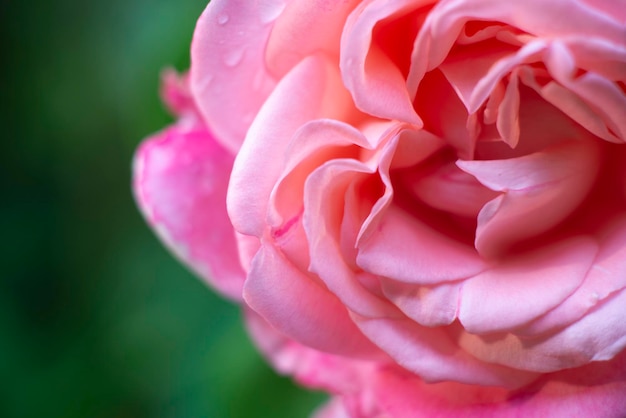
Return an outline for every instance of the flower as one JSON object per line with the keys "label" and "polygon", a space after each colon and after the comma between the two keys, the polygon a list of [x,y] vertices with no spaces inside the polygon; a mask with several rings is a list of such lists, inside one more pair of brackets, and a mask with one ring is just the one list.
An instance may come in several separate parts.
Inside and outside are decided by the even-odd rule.
{"label": "flower", "polygon": [[626,185],[626,6],[610,0],[566,0],[511,2],[488,0],[263,1],[213,0],[199,19],[194,37],[189,79],[166,78],[165,98],[180,121],[141,146],[136,158],[135,193],[145,216],[174,252],[226,295],[245,305],[251,335],[274,366],[307,386],[323,388],[336,395],[318,417],[544,416],[619,417],[626,413]]}

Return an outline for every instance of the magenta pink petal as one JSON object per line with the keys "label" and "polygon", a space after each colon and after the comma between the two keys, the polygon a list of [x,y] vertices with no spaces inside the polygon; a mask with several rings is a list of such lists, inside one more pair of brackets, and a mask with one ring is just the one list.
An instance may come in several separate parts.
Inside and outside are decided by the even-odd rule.
{"label": "magenta pink petal", "polygon": [[[292,376],[301,384],[314,389],[322,389],[334,393],[354,392],[360,390],[364,380],[379,366],[378,362],[363,360],[330,354],[303,345],[287,337],[250,309],[245,309],[246,325],[251,337],[262,353],[280,373]],[[384,362],[391,362],[381,351],[377,360]]]}
{"label": "magenta pink petal", "polygon": [[[465,329],[471,333],[483,333],[506,332],[523,325],[554,308],[574,292],[584,280],[596,256],[597,246],[592,240],[586,239],[569,240],[557,246],[545,247],[536,252],[503,261],[501,265],[492,268],[464,282],[459,310],[459,318]],[[518,305],[521,309],[511,309]]]}
{"label": "magenta pink petal", "polygon": [[227,186],[233,157],[216,142],[212,134],[205,129],[186,131],[175,125],[143,143],[135,157],[133,186],[138,203],[148,222],[153,226],[160,237],[176,254],[198,274],[224,294],[236,300],[241,299],[241,292],[245,275],[240,265],[234,232],[227,215],[225,202]]}
{"label": "magenta pink petal", "polygon": [[452,383],[426,384],[415,377],[392,372],[380,373],[375,376],[368,391],[362,394],[362,398],[352,402],[367,405],[372,398],[377,400],[378,414],[373,416],[400,418],[482,418],[486,417],[503,418],[585,418],[589,417],[608,418],[621,418],[626,410],[626,399],[623,395],[626,391],[626,355],[623,354],[612,362],[596,363],[577,369],[567,370],[539,378],[536,382],[512,392],[507,392],[491,387],[469,386]]}

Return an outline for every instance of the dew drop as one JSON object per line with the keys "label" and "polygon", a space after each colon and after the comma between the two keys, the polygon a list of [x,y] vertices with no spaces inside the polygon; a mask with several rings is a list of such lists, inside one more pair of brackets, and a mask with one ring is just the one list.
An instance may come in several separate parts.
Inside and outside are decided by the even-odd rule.
{"label": "dew drop", "polygon": [[224,63],[226,66],[230,67],[234,67],[238,65],[242,60],[244,55],[244,50],[242,49],[233,49],[226,52],[223,57]]}
{"label": "dew drop", "polygon": [[229,16],[225,14],[219,14],[217,17],[217,23],[220,25],[225,25],[229,20]]}
{"label": "dew drop", "polygon": [[286,3],[283,1],[270,0],[262,3],[265,3],[261,5],[259,12],[259,18],[262,24],[267,24],[273,22],[283,11],[285,9]]}

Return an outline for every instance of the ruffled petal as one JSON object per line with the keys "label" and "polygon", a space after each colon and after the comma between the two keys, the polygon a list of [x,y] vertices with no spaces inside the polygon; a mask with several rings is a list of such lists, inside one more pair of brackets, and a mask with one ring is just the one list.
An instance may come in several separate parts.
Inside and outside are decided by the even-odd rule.
{"label": "ruffled petal", "polygon": [[411,12],[433,2],[429,0],[424,0],[409,2],[402,0],[383,1],[377,0],[370,0],[360,4],[350,16],[346,22],[341,42],[341,70],[345,84],[350,91],[358,108],[364,112],[385,119],[395,119],[420,126],[421,121],[414,111],[406,87],[405,78],[401,71],[385,53],[372,42],[374,28],[380,21],[390,17],[397,17]]}
{"label": "ruffled petal", "polygon": [[[387,301],[371,292],[361,281],[342,253],[340,231],[345,208],[349,207],[345,202],[344,197],[352,184],[363,182],[373,170],[356,160],[333,160],[317,169],[307,180],[305,192],[305,201],[304,224],[310,247],[311,260],[310,271],[316,273],[326,285],[342,302],[348,309],[369,317],[381,317],[397,315],[396,311]],[[356,237],[357,231],[352,231],[352,236]],[[351,216],[352,212],[344,215]]]}
{"label": "ruffled petal", "polygon": [[527,384],[536,379],[537,374],[488,363],[478,360],[459,347],[449,334],[445,327],[428,328],[420,325],[407,318],[364,318],[352,313],[353,319],[367,337],[386,352],[400,365],[409,371],[416,374],[429,383],[445,381],[450,381],[489,386],[499,386],[509,388],[518,388]]}
{"label": "ruffled petal", "polygon": [[459,242],[434,229],[398,208],[390,206],[384,214],[375,233],[359,244],[358,265],[368,272],[406,283],[435,284],[445,281],[456,280],[476,275],[487,267],[472,247]]}
{"label": "ruffled petal", "polygon": [[309,121],[326,117],[342,119],[342,115],[351,108],[349,102],[349,95],[342,86],[338,73],[327,60],[321,57],[311,56],[299,63],[288,75],[284,77],[263,106],[249,130],[243,146],[237,155],[231,178],[227,200],[229,213],[236,230],[242,233],[261,237],[266,226],[266,219],[271,192],[283,169],[286,151],[297,129]]}
{"label": "ruffled petal", "polygon": [[555,308],[536,320],[521,329],[515,330],[516,335],[541,335],[569,325],[580,318],[605,300],[626,287],[626,218],[622,218],[609,224],[605,229],[599,245],[600,249],[582,285],[569,297]]}
{"label": "ruffled petal", "polygon": [[499,266],[494,267],[464,282],[459,310],[459,319],[468,332],[481,334],[510,331],[536,318],[559,305],[578,288],[585,278],[597,254],[597,246],[594,241],[587,239],[569,240],[553,247],[545,246],[538,251],[512,259],[508,259]]}
{"label": "ruffled petal", "polygon": [[596,178],[601,162],[599,147],[595,140],[573,141],[526,156],[504,160],[480,161],[458,161],[457,165],[463,170],[473,175],[483,184],[493,190],[503,192],[503,194],[485,205],[479,214],[475,245],[480,254],[487,257],[493,257],[501,254],[514,244],[547,231],[562,221],[575,210],[587,195]]}
{"label": "ruffled petal", "polygon": [[598,304],[596,308],[576,322],[558,332],[532,338],[516,336],[512,334],[494,334],[483,336],[465,333],[460,336],[459,344],[470,353],[483,361],[535,372],[546,373],[582,366],[595,361],[607,361],[619,356],[626,346],[626,323],[623,319],[623,311],[626,300],[626,290],[622,290]]}

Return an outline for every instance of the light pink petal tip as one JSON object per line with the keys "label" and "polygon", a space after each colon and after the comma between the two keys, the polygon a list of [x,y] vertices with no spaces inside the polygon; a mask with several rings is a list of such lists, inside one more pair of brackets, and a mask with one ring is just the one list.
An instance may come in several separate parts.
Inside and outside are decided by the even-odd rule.
{"label": "light pink petal tip", "polygon": [[185,130],[178,126],[173,126],[145,141],[135,154],[133,187],[138,204],[148,222],[167,246],[194,271],[226,296],[240,301],[243,282],[245,276],[240,264],[235,239],[235,234],[227,215],[225,202],[227,185],[233,157],[220,146],[206,129]]}

